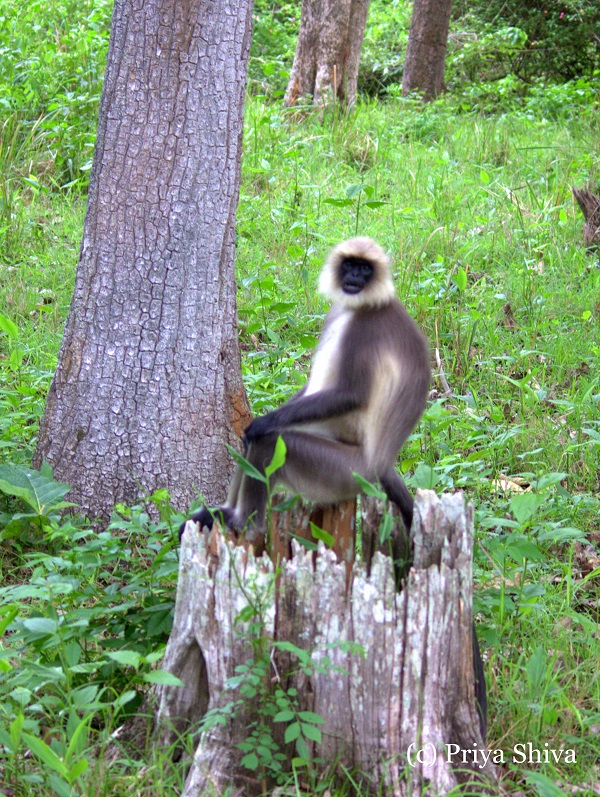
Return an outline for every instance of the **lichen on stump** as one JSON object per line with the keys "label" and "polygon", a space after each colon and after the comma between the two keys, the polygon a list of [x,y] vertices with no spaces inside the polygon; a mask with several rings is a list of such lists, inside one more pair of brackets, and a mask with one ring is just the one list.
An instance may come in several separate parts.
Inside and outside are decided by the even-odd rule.
{"label": "lichen on stump", "polygon": [[[451,743],[465,750],[484,749],[474,694],[472,648],[472,507],[465,508],[462,494],[438,498],[432,491],[418,491],[412,532],[413,562],[398,592],[391,558],[376,550],[368,572],[364,562],[354,562],[348,579],[347,564],[320,543],[316,557],[293,540],[291,558],[279,562],[277,588],[264,616],[264,634],[276,641],[285,640],[311,653],[315,663],[328,658],[330,665],[310,675],[290,670],[277,648],[273,653],[273,677],[279,677],[284,688],[297,688],[301,710],[311,710],[322,717],[322,743],[311,752],[326,762],[344,764],[368,789],[400,797],[420,792],[443,793],[468,781],[479,780],[478,792],[495,790],[496,772],[489,762],[480,769],[480,761],[452,766],[445,747]],[[275,566],[266,555],[256,559],[252,551],[226,541],[217,528],[208,536],[190,522],[183,537],[175,619],[163,667],[183,679],[185,687],[163,686],[160,694],[159,723],[164,744],[172,742],[177,734],[201,717],[206,708],[220,708],[233,699],[225,688],[226,681],[248,658],[248,624],[235,619],[247,604],[247,591],[252,581],[264,584],[274,578]],[[246,702],[241,713],[201,734],[183,795],[189,797],[232,789],[236,795],[260,793],[264,784],[241,766],[242,752],[235,746],[246,738],[248,724],[256,715],[256,706]],[[409,754],[420,749],[428,750],[423,764]]]}

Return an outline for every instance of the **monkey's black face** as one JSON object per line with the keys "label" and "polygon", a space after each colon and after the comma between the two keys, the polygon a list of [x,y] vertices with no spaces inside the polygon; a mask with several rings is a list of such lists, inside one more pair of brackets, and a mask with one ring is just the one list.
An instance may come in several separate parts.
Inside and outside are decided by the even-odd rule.
{"label": "monkey's black face", "polygon": [[370,261],[360,258],[345,258],[340,265],[340,284],[342,289],[345,293],[354,295],[360,293],[373,277],[374,271],[373,265]]}

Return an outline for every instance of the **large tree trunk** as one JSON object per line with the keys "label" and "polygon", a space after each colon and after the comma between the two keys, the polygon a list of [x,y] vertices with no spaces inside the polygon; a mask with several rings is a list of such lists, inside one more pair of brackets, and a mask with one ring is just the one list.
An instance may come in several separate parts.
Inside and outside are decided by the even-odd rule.
{"label": "large tree trunk", "polygon": [[326,104],[337,98],[351,104],[355,101],[360,57],[368,12],[369,0],[302,0],[300,29],[294,60],[284,101],[285,105],[293,105],[300,98],[311,96],[314,104]]}
{"label": "large tree trunk", "polygon": [[73,299],[33,463],[50,462],[57,478],[72,485],[71,498],[95,516],[107,517],[116,501],[132,502],[147,491],[167,486],[175,502],[184,509],[199,488],[211,504],[223,500],[232,468],[223,443],[235,443],[250,415],[241,379],[233,273],[235,213],[238,199],[243,108],[253,0],[148,0],[144,3],[116,0],[86,218]]}
{"label": "large tree trunk", "polygon": [[[162,742],[169,745],[196,724],[208,709],[222,709],[240,696],[226,682],[252,655],[248,641],[256,636],[256,618],[248,615],[249,596],[262,605],[262,621],[270,681],[298,691],[298,711],[313,711],[322,718],[322,741],[311,752],[331,765],[339,764],[361,781],[366,792],[404,797],[420,793],[445,794],[463,782],[481,781],[473,790],[482,795],[497,781],[494,766],[480,755],[485,748],[474,693],[472,631],[472,506],[465,509],[462,495],[436,497],[432,491],[418,491],[413,524],[413,564],[399,593],[391,559],[376,551],[370,563],[355,564],[349,573],[345,548],[341,547],[342,561],[321,546],[316,558],[293,541],[293,559],[280,563],[277,577],[270,559],[226,542],[217,528],[208,536],[190,522],[183,537],[174,624],[163,666],[182,679],[184,687],[162,687],[159,714]],[[242,765],[239,744],[245,740],[262,707],[255,699],[245,698],[234,716],[202,733],[182,797],[193,797],[230,790],[232,795],[259,793],[268,784]],[[294,665],[294,654],[276,643],[287,642],[311,654],[315,667],[310,674]],[[273,738],[279,738],[288,761],[295,755],[293,746],[283,744],[284,722],[274,723]],[[268,586],[277,578],[275,592]],[[345,511],[339,515],[345,528]]]}
{"label": "large tree trunk", "polygon": [[413,10],[403,74],[402,89],[404,96],[414,91],[422,92],[425,100],[432,100],[443,91],[445,61],[452,0],[414,0]]}

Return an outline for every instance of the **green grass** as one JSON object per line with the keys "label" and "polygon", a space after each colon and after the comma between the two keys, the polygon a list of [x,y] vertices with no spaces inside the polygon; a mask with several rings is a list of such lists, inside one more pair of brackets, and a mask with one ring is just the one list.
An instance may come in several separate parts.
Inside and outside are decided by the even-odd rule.
{"label": "green grass", "polygon": [[[277,406],[304,382],[326,307],[314,288],[327,249],[356,232],[376,238],[392,255],[398,293],[427,334],[452,392],[448,397],[436,366],[432,398],[423,420],[402,453],[402,467],[411,488],[463,489],[476,508],[476,602],[490,697],[489,747],[509,750],[528,741],[540,749],[575,748],[578,762],[506,766],[502,773],[507,790],[553,796],[552,786],[590,796],[598,779],[600,707],[600,574],[597,569],[600,420],[600,270],[598,257],[582,248],[582,218],[571,197],[571,185],[598,184],[600,119],[591,85],[531,88],[529,98],[502,95],[511,88],[506,81],[495,88],[467,86],[430,107],[392,97],[387,102],[365,101],[347,115],[338,108],[323,114],[285,111],[277,101],[256,95],[248,99],[237,249],[238,302],[245,382],[255,413]],[[0,629],[9,628],[7,655],[0,658],[0,724],[17,738],[22,731],[53,740],[53,749],[62,757],[72,739],[77,716],[90,724],[70,760],[91,764],[74,782],[87,795],[176,795],[181,771],[174,767],[163,780],[161,753],[135,756],[125,747],[115,763],[103,760],[109,734],[123,718],[112,706],[132,691],[123,709],[147,690],[146,676],[168,633],[168,615],[174,591],[174,557],[169,543],[176,520],[160,495],[161,521],[153,524],[141,510],[122,509],[99,547],[81,517],[65,524],[51,512],[43,531],[24,519],[17,535],[12,517],[25,508],[14,495],[0,504],[0,579]],[[83,9],[93,20],[83,38],[87,54],[83,61],[72,58],[80,22],[72,9],[37,29],[29,21],[39,4],[21,5],[15,17],[0,0],[0,31],[17,37],[23,57],[4,66],[0,110],[0,462],[24,465],[30,459],[71,296],[85,208],[85,184],[106,36],[107,5],[98,2]],[[15,796],[62,794],[50,766],[25,757],[22,743],[12,755],[0,737],[0,781],[8,780]],[[30,86],[30,53],[46,48],[59,60],[35,62],[45,80]],[[493,108],[511,107],[511,113],[467,114],[464,107],[483,106],[475,97],[493,96]],[[108,654],[124,646],[142,658],[121,666]],[[49,642],[27,619],[58,622]],[[92,676],[76,669],[84,658],[102,694],[80,692]],[[90,597],[96,590],[103,596],[93,612]],[[16,644],[24,645],[27,656],[12,656]]]}
{"label": "green grass", "polygon": [[[477,517],[476,600],[487,650],[491,705],[490,747],[506,747],[528,741],[541,749],[573,746],[577,751],[577,764],[545,765],[538,770],[557,783],[588,784],[600,747],[592,726],[598,721],[598,612],[591,609],[599,593],[598,573],[590,573],[582,547],[598,522],[598,437],[600,417],[598,261],[581,246],[580,219],[569,190],[597,177],[598,115],[532,121],[523,113],[488,118],[456,115],[447,101],[425,110],[404,102],[362,105],[347,119],[334,114],[304,120],[256,99],[247,111],[243,188],[239,211],[239,299],[246,382],[257,411],[279,404],[302,380],[307,356],[323,307],[312,291],[327,248],[357,231],[377,238],[393,255],[398,291],[437,349],[452,395],[435,401],[403,454],[409,484],[442,490],[463,489],[475,504]],[[444,385],[436,378],[432,387],[442,394]],[[517,784],[524,775],[519,772],[507,777]],[[376,209],[358,200],[383,202]],[[518,492],[504,488],[508,476]]]}

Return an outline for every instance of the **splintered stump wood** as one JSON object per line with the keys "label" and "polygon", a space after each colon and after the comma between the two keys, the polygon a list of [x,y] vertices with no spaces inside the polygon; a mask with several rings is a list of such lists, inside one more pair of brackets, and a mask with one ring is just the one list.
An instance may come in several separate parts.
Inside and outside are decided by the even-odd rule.
{"label": "splintered stump wood", "polygon": [[[252,655],[250,623],[246,610],[251,596],[261,596],[263,636],[276,643],[287,642],[311,654],[315,667],[308,676],[288,648],[271,647],[270,682],[297,690],[298,711],[312,711],[321,717],[322,742],[309,751],[331,767],[350,771],[366,791],[395,795],[440,794],[477,779],[477,792],[495,792],[496,774],[492,764],[461,752],[485,749],[474,694],[472,631],[472,511],[460,494],[438,498],[432,491],[418,491],[412,533],[412,564],[398,592],[391,558],[376,550],[368,562],[356,562],[346,545],[341,560],[320,542],[318,552],[308,551],[292,540],[290,553],[285,535],[286,514],[276,522],[280,532],[277,574],[272,560],[225,539],[217,527],[208,535],[190,521],[183,536],[174,624],[163,666],[182,680],[184,687],[161,686],[158,718],[162,744],[172,744],[180,734],[192,732],[208,709],[221,709],[241,696],[226,683]],[[244,768],[239,743],[245,741],[261,708],[251,700],[241,700],[238,711],[201,733],[182,797],[216,794],[253,795],[267,787],[261,772]],[[363,499],[369,508],[363,521],[363,549],[374,551],[374,531],[382,511]],[[290,761],[297,754],[293,744],[284,745],[285,722],[273,724],[273,734]]]}

